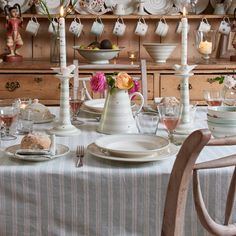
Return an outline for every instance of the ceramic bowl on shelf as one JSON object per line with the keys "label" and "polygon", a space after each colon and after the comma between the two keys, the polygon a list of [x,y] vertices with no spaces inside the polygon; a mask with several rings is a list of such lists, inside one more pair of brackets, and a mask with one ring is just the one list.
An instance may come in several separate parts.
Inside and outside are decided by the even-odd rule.
{"label": "ceramic bowl on shelf", "polygon": [[73,46],[74,49],[77,50],[80,55],[86,59],[89,63],[94,64],[109,64],[109,60],[110,60],[116,57],[121,50],[122,49],[101,49],[97,50],[89,49],[81,49],[80,46]]}
{"label": "ceramic bowl on shelf", "polygon": [[157,63],[166,63],[166,61],[170,56],[174,50],[176,48],[177,44],[171,43],[144,43],[143,45],[146,50],[154,61]]}

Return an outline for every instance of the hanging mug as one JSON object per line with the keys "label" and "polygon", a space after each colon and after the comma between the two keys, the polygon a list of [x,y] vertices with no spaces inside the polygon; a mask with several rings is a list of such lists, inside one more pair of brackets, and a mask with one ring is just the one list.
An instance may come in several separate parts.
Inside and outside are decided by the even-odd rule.
{"label": "hanging mug", "polygon": [[81,23],[80,18],[75,18],[72,22],[69,28],[69,31],[76,36],[79,37],[83,29],[84,25]]}
{"label": "hanging mug", "polygon": [[164,17],[160,19],[158,23],[156,28],[155,33],[156,34],[162,37],[165,37],[167,35],[169,28],[169,27]]}
{"label": "hanging mug", "polygon": [[53,18],[49,26],[48,31],[49,33],[56,34],[59,28],[59,24],[57,18]]}
{"label": "hanging mug", "polygon": [[27,32],[35,36],[36,36],[40,25],[38,22],[36,17],[31,17],[31,18],[27,24],[26,28],[26,32]]}
{"label": "hanging mug", "polygon": [[118,18],[114,26],[113,30],[113,34],[117,36],[123,36],[125,32],[126,28],[126,24],[125,26],[123,19],[122,18]]}
{"label": "hanging mug", "polygon": [[228,35],[229,34],[231,30],[231,26],[230,21],[228,17],[224,17],[220,24],[218,31],[222,34],[224,34]]}
{"label": "hanging mug", "polygon": [[146,34],[148,29],[148,25],[146,23],[144,18],[142,16],[140,19],[139,17],[135,30],[135,34],[141,36],[145,36]]}
{"label": "hanging mug", "polygon": [[95,36],[99,36],[103,33],[104,27],[104,25],[101,19],[101,18],[98,17],[93,23],[91,29],[91,33],[97,35]]}
{"label": "hanging mug", "polygon": [[209,32],[211,30],[211,26],[206,18],[202,18],[202,19],[199,25],[198,30],[199,31],[205,32]]}

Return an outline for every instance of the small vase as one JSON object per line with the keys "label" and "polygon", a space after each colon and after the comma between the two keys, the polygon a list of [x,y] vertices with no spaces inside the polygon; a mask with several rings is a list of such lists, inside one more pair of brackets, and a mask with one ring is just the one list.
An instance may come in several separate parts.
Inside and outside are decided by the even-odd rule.
{"label": "small vase", "polygon": [[60,48],[59,35],[57,34],[52,34],[51,39],[50,57],[50,62],[55,63],[59,63],[60,59]]}
{"label": "small vase", "polygon": [[141,110],[144,103],[144,100],[142,94],[138,92],[133,93],[129,95],[127,90],[123,90],[116,88],[112,90],[112,92],[108,90],[103,111],[100,122],[98,128],[98,132],[104,133],[107,134],[115,134],[134,133],[138,133],[138,128],[137,130],[135,119],[134,119],[131,107],[131,98],[136,95],[140,97],[141,99],[141,104],[137,112]]}
{"label": "small vase", "polygon": [[236,106],[236,87],[230,88],[224,87],[223,90],[223,105],[228,106]]}

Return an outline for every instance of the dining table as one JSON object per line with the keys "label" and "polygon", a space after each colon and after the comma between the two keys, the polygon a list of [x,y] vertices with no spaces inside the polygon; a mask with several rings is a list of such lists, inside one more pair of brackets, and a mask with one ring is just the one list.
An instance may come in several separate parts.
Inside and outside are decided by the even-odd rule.
{"label": "dining table", "polygon": [[[96,131],[99,123],[98,119],[92,115],[82,111],[79,118],[85,123],[77,127],[81,130],[81,135],[66,137],[56,137],[56,143],[68,146],[71,152],[48,161],[32,161],[20,160],[4,151],[10,146],[20,143],[23,136],[19,134],[16,140],[1,142],[0,161],[0,236],[85,236],[157,236],[161,234],[161,229],[166,192],[170,174],[176,157],[176,153],[161,161],[139,162],[126,162],[121,159],[115,160],[105,159],[89,154],[86,147],[99,138],[106,135]],[[204,201],[212,217],[219,222],[223,222],[224,202],[233,168],[229,167],[222,169],[200,170],[200,178]],[[190,236],[208,235],[200,224],[196,214],[190,186],[186,207],[184,235]],[[209,160],[236,153],[236,145],[234,146],[206,146],[201,153],[197,162]],[[199,106],[196,113],[194,123],[195,128],[207,128],[207,108]],[[76,149],[78,145],[83,145],[85,149],[84,163],[82,167],[76,167],[77,160]],[[34,124],[34,132],[46,132],[53,127],[54,122]],[[162,124],[159,124],[156,136],[168,137]],[[50,111],[58,117],[60,107],[49,107]],[[235,207],[232,218],[236,219]],[[177,151],[181,146],[176,146]]]}

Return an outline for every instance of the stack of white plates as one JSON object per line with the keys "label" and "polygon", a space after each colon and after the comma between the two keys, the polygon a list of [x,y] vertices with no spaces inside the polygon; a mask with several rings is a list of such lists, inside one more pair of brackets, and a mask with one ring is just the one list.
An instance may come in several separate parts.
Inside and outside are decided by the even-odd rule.
{"label": "stack of white plates", "polygon": [[125,134],[123,135],[114,135],[104,136],[98,139],[93,143],[88,146],[87,151],[94,156],[105,159],[118,161],[135,162],[139,162],[160,161],[168,158],[175,155],[178,150],[174,145],[169,143],[168,139],[162,137],[156,136],[145,135],[133,134]]}
{"label": "stack of white plates", "polygon": [[208,107],[207,120],[208,126],[213,136],[217,138],[221,137],[225,137],[232,136],[236,135],[236,107],[234,106],[210,106]]}

